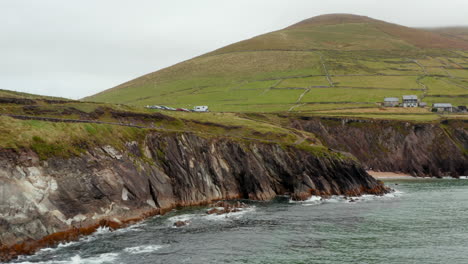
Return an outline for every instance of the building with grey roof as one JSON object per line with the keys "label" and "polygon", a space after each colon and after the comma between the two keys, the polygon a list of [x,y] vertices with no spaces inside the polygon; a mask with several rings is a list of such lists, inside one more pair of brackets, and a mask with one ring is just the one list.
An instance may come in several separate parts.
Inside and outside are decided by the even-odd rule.
{"label": "building with grey roof", "polygon": [[403,98],[403,107],[418,107],[418,96],[414,95],[404,95]]}
{"label": "building with grey roof", "polygon": [[399,105],[399,98],[395,97],[387,97],[383,99],[385,100],[384,101],[383,106],[386,107],[394,107]]}
{"label": "building with grey roof", "polygon": [[434,103],[432,108],[437,110],[437,112],[453,112],[453,107],[451,103]]}

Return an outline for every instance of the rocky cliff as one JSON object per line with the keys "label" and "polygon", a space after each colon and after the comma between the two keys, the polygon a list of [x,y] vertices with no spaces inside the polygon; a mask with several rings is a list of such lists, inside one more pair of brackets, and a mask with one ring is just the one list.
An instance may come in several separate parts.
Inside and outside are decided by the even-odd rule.
{"label": "rocky cliff", "polygon": [[289,119],[292,127],[314,133],[320,138],[323,144],[335,149],[352,153],[368,170],[402,172],[411,174],[415,176],[468,176],[468,120],[448,120],[431,123],[421,123],[398,121],[316,117],[297,117]]}
{"label": "rocky cliff", "polygon": [[43,159],[30,149],[13,150],[9,149],[0,149],[0,227],[1,259],[6,260],[20,254],[33,253],[37,248],[53,245],[59,241],[75,239],[82,234],[89,234],[102,225],[116,227],[181,206],[204,204],[215,200],[240,198],[266,200],[281,194],[289,194],[295,199],[304,199],[312,195],[337,195],[384,194],[387,190],[383,185],[368,175],[357,162],[343,154],[320,147],[306,147],[222,138],[207,138],[187,133],[160,133],[153,131],[147,133],[141,141],[130,141],[120,148],[107,145],[90,148],[78,155],[70,157],[51,157]]}

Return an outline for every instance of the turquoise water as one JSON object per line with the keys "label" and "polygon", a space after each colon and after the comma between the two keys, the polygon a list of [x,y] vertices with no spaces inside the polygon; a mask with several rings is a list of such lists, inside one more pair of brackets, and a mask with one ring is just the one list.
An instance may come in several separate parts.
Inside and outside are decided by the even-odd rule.
{"label": "turquoise water", "polygon": [[[46,249],[33,256],[20,259],[18,263],[237,263],[468,263],[468,231],[465,227],[468,221],[468,180],[440,179],[406,179],[385,181],[387,185],[396,189],[395,193],[381,197],[366,196],[353,203],[340,197],[323,200],[315,198],[303,203],[293,203],[286,197],[281,197],[271,202],[249,202],[252,208],[225,216],[205,215],[206,208],[194,208],[175,211],[163,216],[153,218],[134,226],[114,232],[103,230],[78,242],[66,244],[54,249]],[[190,220],[190,225],[180,228],[172,228],[173,223],[178,220]]]}

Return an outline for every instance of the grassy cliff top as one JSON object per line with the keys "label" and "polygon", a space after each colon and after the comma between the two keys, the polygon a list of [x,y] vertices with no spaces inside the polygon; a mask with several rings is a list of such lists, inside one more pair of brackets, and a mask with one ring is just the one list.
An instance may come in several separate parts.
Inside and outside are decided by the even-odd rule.
{"label": "grassy cliff top", "polygon": [[[159,133],[192,133],[202,137],[216,139],[225,138],[245,142],[259,142],[293,146],[321,152],[328,151],[314,134],[291,128],[291,122],[297,119],[303,119],[304,115],[292,113],[287,114],[231,113],[210,112],[206,113],[194,113],[152,110],[134,106],[59,100],[0,97],[0,149],[33,149],[43,159],[54,156],[62,156],[66,157],[79,154],[91,147],[109,145],[121,148],[129,141],[142,141],[149,132],[153,131]],[[396,113],[354,113],[350,110],[344,111],[329,111],[325,113],[307,114],[305,116],[312,117],[334,117],[376,119],[392,119],[415,120],[422,122],[438,122],[445,117],[430,113],[423,113],[416,110],[409,115]],[[458,117],[451,115],[446,117],[453,119]]]}
{"label": "grassy cliff top", "polygon": [[74,101],[49,101],[40,99],[28,100],[11,100],[0,96],[0,148],[11,148],[15,149],[42,146],[54,145],[59,147],[46,150],[74,154],[73,150],[79,149],[83,146],[103,145],[105,144],[116,145],[137,139],[141,140],[148,131],[153,131],[161,133],[193,133],[200,136],[210,138],[228,138],[247,142],[256,141],[291,145],[322,146],[312,133],[292,129],[275,122],[256,120],[246,115],[245,116],[233,113],[204,113],[160,112],[133,106],[93,103]]}
{"label": "grassy cliff top", "polygon": [[13,98],[31,99],[35,99],[54,100],[70,100],[64,98],[58,97],[46,96],[33,94],[21,92],[14,91],[8,90],[0,89],[0,97]]}

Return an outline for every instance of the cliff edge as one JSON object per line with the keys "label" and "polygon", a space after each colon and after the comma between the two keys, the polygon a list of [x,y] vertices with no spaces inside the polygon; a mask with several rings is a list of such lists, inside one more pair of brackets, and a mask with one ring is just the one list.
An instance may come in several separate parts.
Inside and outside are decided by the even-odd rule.
{"label": "cliff edge", "polygon": [[13,150],[0,149],[0,196],[0,226],[1,260],[7,260],[21,254],[31,254],[38,248],[55,245],[59,242],[76,239],[81,235],[91,233],[100,226],[108,226],[114,228],[131,223],[148,216],[162,213],[175,207],[205,204],[213,201],[227,199],[246,199],[267,200],[279,195],[290,194],[293,199],[305,199],[313,195],[340,195],[383,194],[388,191],[382,184],[367,174],[355,160],[343,154],[320,147],[297,146],[256,141],[235,140],[228,138],[211,138],[188,133],[164,133],[149,130],[140,141],[128,141],[120,148],[108,145],[95,146],[71,157],[56,157],[42,158],[30,149]]}

